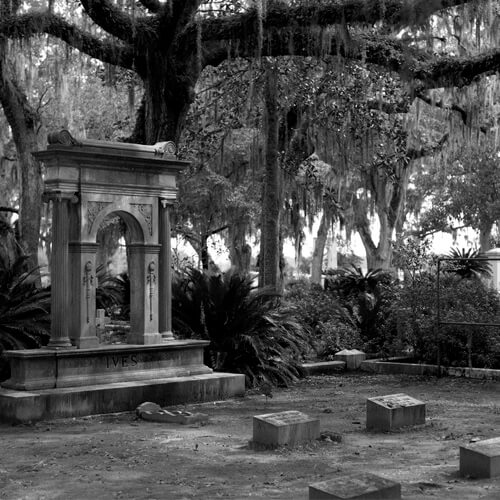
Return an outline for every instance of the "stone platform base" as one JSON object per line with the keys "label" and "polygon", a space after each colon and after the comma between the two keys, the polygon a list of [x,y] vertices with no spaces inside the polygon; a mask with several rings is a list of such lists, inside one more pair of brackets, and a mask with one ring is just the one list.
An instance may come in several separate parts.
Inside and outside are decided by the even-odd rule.
{"label": "stone platform base", "polygon": [[163,406],[225,399],[244,395],[245,385],[244,375],[223,373],[211,373],[207,374],[142,381],[131,381],[98,385],[23,391],[0,389],[0,421],[14,423],[22,423],[60,418],[119,412],[132,410],[145,401],[151,401]]}

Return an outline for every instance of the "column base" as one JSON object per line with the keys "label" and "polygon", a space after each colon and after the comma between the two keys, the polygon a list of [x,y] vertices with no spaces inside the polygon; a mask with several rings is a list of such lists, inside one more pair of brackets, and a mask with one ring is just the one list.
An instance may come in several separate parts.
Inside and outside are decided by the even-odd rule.
{"label": "column base", "polygon": [[45,349],[67,349],[75,347],[71,344],[71,343],[69,339],[56,339],[52,340],[52,338],[47,345]]}
{"label": "column base", "polygon": [[173,335],[172,331],[164,331],[166,332],[161,332],[162,340],[164,342],[174,341],[175,339],[174,335]]}

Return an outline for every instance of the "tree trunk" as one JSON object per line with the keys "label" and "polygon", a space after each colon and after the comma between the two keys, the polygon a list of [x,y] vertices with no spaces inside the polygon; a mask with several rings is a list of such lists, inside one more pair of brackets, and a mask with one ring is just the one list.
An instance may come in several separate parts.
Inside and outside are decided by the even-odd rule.
{"label": "tree trunk", "polygon": [[245,225],[234,223],[229,228],[229,254],[232,267],[239,273],[244,274],[248,274],[250,270],[251,256],[252,250],[249,244],[247,244],[245,236]]}
{"label": "tree trunk", "polygon": [[146,66],[141,73],[144,85],[144,94],[141,106],[138,112],[134,132],[127,141],[148,144],[154,144],[158,142],[171,141],[178,143],[189,108],[195,98],[194,88],[199,76],[200,70],[196,62],[196,57],[192,55],[184,61],[179,61],[170,54],[164,54],[159,51],[151,51],[151,55],[148,55]]}
{"label": "tree trunk", "polygon": [[320,222],[316,238],[312,257],[311,268],[311,283],[321,284],[321,278],[323,266],[323,261],[324,251],[327,239],[328,231],[328,222],[327,217],[324,210]]}
{"label": "tree trunk", "polygon": [[38,267],[38,249],[43,187],[40,164],[34,158],[31,153],[39,149],[38,133],[40,126],[40,120],[38,114],[29,104],[26,98],[12,78],[11,74],[7,66],[7,47],[5,41],[0,40],[0,101],[11,129],[16,147],[17,157],[20,173],[20,196],[19,229],[20,238],[23,249],[30,259],[29,265],[33,268]]}
{"label": "tree trunk", "polygon": [[279,262],[280,258],[280,225],[282,201],[280,171],[278,161],[278,143],[279,121],[277,95],[278,76],[276,67],[268,67],[266,71],[265,102],[266,134],[266,143],[265,166],[263,185],[262,208],[261,237],[259,267],[259,287],[271,287],[277,291],[281,290],[281,282]]}
{"label": "tree trunk", "polygon": [[491,242],[490,242],[493,223],[491,222],[487,222],[480,225],[479,229],[480,235],[480,249],[482,253],[484,253],[491,249]]}

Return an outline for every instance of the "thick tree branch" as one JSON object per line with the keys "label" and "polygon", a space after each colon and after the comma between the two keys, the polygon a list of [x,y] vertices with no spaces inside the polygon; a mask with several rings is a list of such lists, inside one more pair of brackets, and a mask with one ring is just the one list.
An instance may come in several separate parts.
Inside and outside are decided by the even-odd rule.
{"label": "thick tree branch", "polygon": [[106,63],[120,66],[132,70],[134,63],[133,50],[128,45],[102,41],[66,21],[60,16],[47,12],[34,12],[32,13],[9,17],[0,21],[0,34],[8,38],[22,38],[45,33],[60,39],[69,45],[85,53]]}
{"label": "thick tree branch", "polygon": [[85,11],[94,22],[108,33],[123,41],[131,43],[142,35],[144,31],[145,25],[149,23],[149,19],[145,17],[134,19],[128,14],[118,8],[108,0],[80,0]]}
{"label": "thick tree branch", "polygon": [[[437,107],[441,109],[447,109],[458,112],[461,118],[464,125],[470,126],[469,119],[469,115],[465,109],[458,105],[454,104],[448,105],[442,101],[442,99],[436,100],[438,101],[432,99],[426,95],[420,94],[416,97],[421,100],[427,104],[431,106]],[[484,126],[480,126],[479,129],[481,132],[485,133],[489,130]]]}
{"label": "thick tree branch", "polygon": [[[361,24],[372,25],[381,21],[393,26],[411,25],[420,23],[436,12],[448,8],[469,3],[470,0],[415,0],[411,2],[404,0],[345,0],[332,2],[306,2],[302,5],[290,8],[285,2],[270,2],[263,24],[264,31],[297,27],[326,26],[338,24]],[[253,8],[244,13],[226,18],[222,17],[203,21],[204,40],[233,40],[239,38],[243,32],[247,35],[255,35],[258,28],[258,14],[257,9]]]}
{"label": "thick tree branch", "polygon": [[436,57],[431,61],[423,63],[416,63],[415,68],[408,71],[408,77],[416,80],[420,80],[421,84],[416,88],[420,94],[425,89],[441,87],[462,87],[470,84],[480,76],[486,76],[500,71],[500,50],[498,49],[473,57],[459,57],[455,58],[447,57]]}

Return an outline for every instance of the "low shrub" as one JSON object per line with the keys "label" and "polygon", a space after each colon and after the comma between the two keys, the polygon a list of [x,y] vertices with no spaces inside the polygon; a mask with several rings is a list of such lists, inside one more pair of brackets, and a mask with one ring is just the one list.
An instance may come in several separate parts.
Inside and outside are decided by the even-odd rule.
{"label": "low shrub", "polygon": [[358,327],[346,308],[341,305],[338,297],[334,294],[325,290],[319,285],[311,283],[307,280],[303,279],[288,283],[285,295],[286,300],[295,307],[301,320],[311,332],[311,342],[314,352],[313,356],[323,359],[332,359],[335,353],[343,349],[362,348],[363,344]]}
{"label": "low shrub", "polygon": [[[443,365],[458,366],[490,367],[494,365],[499,353],[500,335],[499,328],[464,325],[442,325],[437,329],[437,285],[435,276],[427,273],[421,275],[403,285],[391,311],[391,320],[395,325],[415,358],[422,362],[436,363],[440,361]],[[459,274],[446,272],[440,277],[440,321],[490,323],[499,322],[500,302],[498,292],[487,287],[483,281],[476,277],[463,279]]]}
{"label": "low shrub", "polygon": [[210,340],[210,345],[206,352],[206,363],[215,370],[244,373],[249,386],[260,384],[265,381],[278,385],[286,385],[301,376],[301,362],[308,348],[308,331],[297,319],[297,310],[282,301],[281,297],[266,290],[257,290],[253,287],[252,278],[232,272],[217,274],[204,273],[194,268],[190,268],[174,276],[172,291],[173,330],[176,335],[183,338],[193,338]]}

